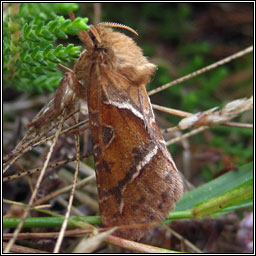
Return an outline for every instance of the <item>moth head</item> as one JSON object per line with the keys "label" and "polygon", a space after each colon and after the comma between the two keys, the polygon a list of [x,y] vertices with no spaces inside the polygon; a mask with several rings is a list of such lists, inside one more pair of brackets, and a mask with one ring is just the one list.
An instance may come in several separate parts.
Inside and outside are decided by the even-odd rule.
{"label": "moth head", "polygon": [[88,65],[89,68],[91,63],[97,63],[98,66],[106,68],[107,67],[125,78],[135,84],[146,84],[150,80],[156,69],[155,65],[149,62],[147,58],[143,56],[143,53],[141,49],[132,38],[122,33],[113,30],[110,28],[118,28],[125,29],[137,35],[137,32],[131,28],[125,25],[109,22],[103,22],[95,25],[91,25],[89,31],[82,31],[79,35],[79,37],[86,46],[86,52],[80,58],[76,65],[76,73],[84,71]]}

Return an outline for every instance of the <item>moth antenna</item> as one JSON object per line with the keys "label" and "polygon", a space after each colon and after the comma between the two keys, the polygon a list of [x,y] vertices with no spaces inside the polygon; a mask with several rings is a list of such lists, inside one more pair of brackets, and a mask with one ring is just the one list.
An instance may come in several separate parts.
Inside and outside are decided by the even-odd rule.
{"label": "moth antenna", "polygon": [[137,36],[138,36],[138,34],[135,30],[130,27],[126,25],[121,24],[112,22],[103,22],[96,24],[98,25],[106,27],[112,27],[125,29],[133,33]]}

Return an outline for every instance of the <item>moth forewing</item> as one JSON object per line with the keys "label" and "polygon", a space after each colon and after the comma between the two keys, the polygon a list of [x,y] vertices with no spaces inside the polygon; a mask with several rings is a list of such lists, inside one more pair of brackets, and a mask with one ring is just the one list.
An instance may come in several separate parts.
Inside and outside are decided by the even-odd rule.
{"label": "moth forewing", "polygon": [[145,87],[146,83],[150,81],[151,77],[157,67],[148,61],[143,55],[141,50],[132,39],[122,33],[116,32],[100,24],[92,27],[93,29],[85,37],[89,44],[89,51],[80,57],[75,67],[75,73],[83,84],[87,86],[87,95],[90,125],[94,142],[94,155],[101,217],[104,227],[143,224],[143,226],[117,230],[115,234],[128,239],[140,239],[145,232],[151,228],[149,223],[162,221],[174,207],[174,203],[178,200],[182,192],[182,182],[175,165],[166,147],[160,131],[156,124],[152,108]]}

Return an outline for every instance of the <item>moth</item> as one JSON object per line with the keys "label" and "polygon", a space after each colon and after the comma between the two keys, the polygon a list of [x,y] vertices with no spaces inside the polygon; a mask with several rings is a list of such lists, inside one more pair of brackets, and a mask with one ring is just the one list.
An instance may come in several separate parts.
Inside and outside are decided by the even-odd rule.
{"label": "moth", "polygon": [[[137,46],[134,40],[122,33],[114,31],[111,27],[117,27],[127,29],[135,33],[131,28],[119,24],[106,22],[90,26],[90,30],[80,32],[78,36],[82,42],[86,45],[86,49],[75,64],[74,75],[86,92],[86,99],[88,104],[90,125],[94,143],[94,155],[99,201],[100,213],[103,225],[107,227],[118,226],[126,226],[126,228],[117,230],[114,234],[121,237],[136,240],[140,239],[151,227],[149,223],[162,221],[174,207],[175,203],[181,196],[183,189],[182,180],[174,162],[166,146],[162,135],[157,125],[148,95],[145,87],[155,72],[156,66],[148,61],[143,55],[141,48]],[[145,224],[140,226],[135,224]]]}

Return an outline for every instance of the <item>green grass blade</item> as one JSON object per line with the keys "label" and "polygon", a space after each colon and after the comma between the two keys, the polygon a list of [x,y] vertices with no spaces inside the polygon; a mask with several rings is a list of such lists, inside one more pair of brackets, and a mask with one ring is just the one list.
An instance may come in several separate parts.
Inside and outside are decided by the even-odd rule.
{"label": "green grass blade", "polygon": [[240,167],[239,169],[225,174],[189,192],[185,193],[181,199],[176,205],[175,211],[183,211],[189,209],[191,209],[198,204],[210,199],[224,194],[229,191],[230,191],[248,182],[252,182],[253,178],[253,164],[252,162]]}

